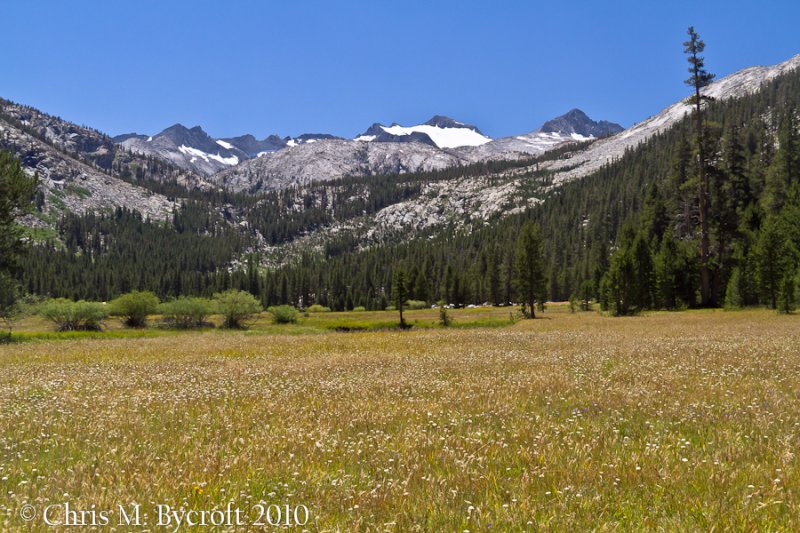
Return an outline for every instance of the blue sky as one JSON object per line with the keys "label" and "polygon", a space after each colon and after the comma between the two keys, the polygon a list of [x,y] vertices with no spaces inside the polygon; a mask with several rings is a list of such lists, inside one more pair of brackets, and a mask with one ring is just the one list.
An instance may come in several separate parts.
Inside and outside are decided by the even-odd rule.
{"label": "blue sky", "polygon": [[269,134],[294,135],[314,131],[355,137],[373,122],[415,124],[441,113],[474,124],[493,137],[530,131],[546,120],[577,106],[596,119],[608,119],[630,126],[687,94],[682,82],[686,75],[682,46],[687,26],[693,23],[706,43],[707,67],[719,77],[750,65],[779,63],[800,52],[800,2],[614,2],[462,1],[342,2],[307,0],[295,2],[242,1],[6,1],[2,7],[3,30],[0,34],[0,96],[112,134],[128,132],[155,133],[172,124],[201,125],[215,138],[252,132],[260,138]]}

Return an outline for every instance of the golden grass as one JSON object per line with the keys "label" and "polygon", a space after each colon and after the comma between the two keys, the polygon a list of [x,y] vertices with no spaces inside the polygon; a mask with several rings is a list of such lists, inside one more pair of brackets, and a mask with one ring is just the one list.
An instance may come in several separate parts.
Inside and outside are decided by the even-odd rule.
{"label": "golden grass", "polygon": [[546,319],[520,322],[511,327],[285,335],[278,332],[202,332],[152,337],[34,341],[0,346],[0,530],[46,529],[40,520],[23,525],[16,512],[26,502],[36,507],[68,501],[76,507],[106,509],[133,502],[202,509],[222,508],[231,500],[244,510],[256,502],[304,504],[312,511],[306,530],[342,531],[629,530],[800,530],[800,465],[796,456],[800,441],[800,316],[778,316],[768,311],[655,313],[644,317],[611,318],[592,313],[568,314],[558,307],[545,313]]}

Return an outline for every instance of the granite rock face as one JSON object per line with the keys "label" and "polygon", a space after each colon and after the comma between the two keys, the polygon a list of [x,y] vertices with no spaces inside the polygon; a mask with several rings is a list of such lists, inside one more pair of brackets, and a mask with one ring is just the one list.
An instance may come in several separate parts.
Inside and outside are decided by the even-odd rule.
{"label": "granite rock face", "polygon": [[445,151],[422,143],[363,142],[342,140],[322,140],[312,143],[307,143],[264,155],[210,177],[215,184],[233,191],[254,193],[260,191],[281,189],[309,183],[313,181],[325,181],[344,176],[362,176],[432,170],[436,170],[467,163],[468,159],[457,153]]}
{"label": "granite rock face", "polygon": [[[3,104],[3,114],[0,118],[0,147],[13,152],[20,159],[25,172],[39,175],[41,196],[44,200],[43,213],[57,214],[66,211],[78,213],[107,211],[119,207],[135,210],[154,220],[166,219],[177,204],[164,196],[127,182],[109,173],[103,172],[91,159],[101,161],[108,157],[113,157],[113,145],[99,133],[93,132],[45,115],[40,123],[38,116],[23,109],[21,113],[15,115],[25,123],[18,123],[9,118],[9,104]],[[85,153],[89,161],[81,161],[71,154]],[[49,143],[42,140],[32,133],[38,130]]]}

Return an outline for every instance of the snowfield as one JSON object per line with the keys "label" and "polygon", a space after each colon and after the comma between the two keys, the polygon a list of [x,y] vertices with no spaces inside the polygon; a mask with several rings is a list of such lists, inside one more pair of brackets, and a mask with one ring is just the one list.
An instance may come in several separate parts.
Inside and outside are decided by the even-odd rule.
{"label": "snowfield", "polygon": [[[440,148],[455,148],[465,146],[478,146],[491,142],[492,139],[481,134],[469,128],[442,128],[437,126],[421,125],[406,127],[396,125],[394,126],[381,126],[383,130],[392,135],[402,136],[409,135],[416,132],[427,134],[436,145]],[[358,140],[365,140],[365,136]]]}
{"label": "snowfield", "polygon": [[224,157],[218,154],[210,154],[194,148],[184,145],[180,145],[179,151],[187,155],[192,156],[192,162],[198,157],[207,162],[210,160],[214,160],[220,163],[231,166],[239,164],[239,158],[236,156]]}

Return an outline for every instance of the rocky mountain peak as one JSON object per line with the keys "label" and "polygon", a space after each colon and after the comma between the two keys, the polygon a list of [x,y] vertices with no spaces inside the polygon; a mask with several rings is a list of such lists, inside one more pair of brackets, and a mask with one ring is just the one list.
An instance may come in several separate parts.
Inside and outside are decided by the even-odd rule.
{"label": "rocky mountain peak", "polygon": [[305,133],[293,139],[302,142],[307,142],[310,140],[341,140],[342,138],[334,135],[321,133]]}
{"label": "rocky mountain peak", "polygon": [[188,128],[178,123],[164,130],[154,137],[167,138],[174,142],[177,146],[186,145],[206,151],[212,151],[219,148],[215,141],[199,126]]}
{"label": "rocky mountain peak", "polygon": [[594,121],[580,109],[575,108],[562,115],[544,123],[539,131],[546,133],[559,133],[567,135],[576,134],[586,137],[604,137],[622,131],[624,128],[618,124],[607,121]]}
{"label": "rocky mountain peak", "polygon": [[437,146],[427,133],[417,131],[403,132],[402,134],[392,133],[389,131],[393,128],[403,129],[399,124],[395,123],[388,127],[378,123],[374,123],[366,131],[355,139],[358,140],[380,142],[406,143],[413,142],[426,144],[432,146]]}
{"label": "rocky mountain peak", "polygon": [[222,141],[239,149],[250,157],[255,157],[264,152],[272,152],[286,147],[287,139],[283,139],[277,135],[270,135],[263,140],[259,140],[251,134],[246,134],[241,136],[219,139]]}
{"label": "rocky mountain peak", "polygon": [[469,129],[483,135],[481,131],[476,126],[464,123],[443,115],[435,115],[429,120],[422,124],[442,128],[460,128]]}
{"label": "rocky mountain peak", "polygon": [[144,140],[149,137],[146,135],[140,134],[133,132],[127,133],[118,135],[113,137],[112,140],[115,143],[121,143],[128,139],[137,139]]}

